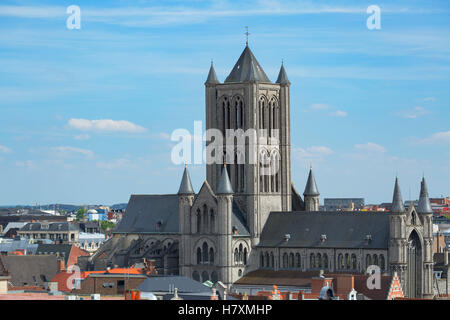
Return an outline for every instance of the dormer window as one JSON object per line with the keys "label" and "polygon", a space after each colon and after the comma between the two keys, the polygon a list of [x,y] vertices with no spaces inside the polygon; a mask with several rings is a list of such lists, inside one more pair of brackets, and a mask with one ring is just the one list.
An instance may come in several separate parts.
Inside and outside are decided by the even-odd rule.
{"label": "dormer window", "polygon": [[372,241],[372,237],[369,233],[369,235],[366,235],[366,243],[368,244]]}
{"label": "dormer window", "polygon": [[322,234],[321,237],[321,241],[322,243],[326,241],[327,239],[327,238],[326,234]]}
{"label": "dormer window", "polygon": [[291,236],[290,234],[285,234],[284,239],[285,242],[288,242],[290,240]]}
{"label": "dormer window", "polygon": [[232,230],[233,235],[237,235],[238,234],[238,230],[235,225],[234,227],[233,225]]}

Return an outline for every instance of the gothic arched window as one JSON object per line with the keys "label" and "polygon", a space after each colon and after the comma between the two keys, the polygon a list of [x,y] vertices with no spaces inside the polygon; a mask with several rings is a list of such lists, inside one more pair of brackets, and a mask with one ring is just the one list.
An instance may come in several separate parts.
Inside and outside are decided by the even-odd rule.
{"label": "gothic arched window", "polygon": [[216,232],[215,221],[215,215],[213,209],[211,209],[210,212],[210,231],[211,233],[215,233]]}
{"label": "gothic arched window", "polygon": [[366,257],[366,268],[370,266],[371,265],[372,265],[371,255],[369,254],[367,254]]}
{"label": "gothic arched window", "polygon": [[247,257],[248,253],[247,252],[247,248],[244,248],[244,262],[243,260],[244,265],[247,265]]}
{"label": "gothic arched window", "polygon": [[350,268],[350,257],[348,253],[346,253],[345,256],[345,267],[348,271]]}
{"label": "gothic arched window", "polygon": [[326,253],[324,253],[323,256],[323,265],[324,269],[328,269],[328,257]]}
{"label": "gothic arched window", "polygon": [[385,259],[383,254],[381,254],[380,257],[380,268],[381,270],[385,270]]}
{"label": "gothic arched window", "polygon": [[203,263],[208,263],[208,246],[206,242],[204,242],[202,246],[202,253]]}
{"label": "gothic arched window", "polygon": [[271,262],[270,267],[272,268],[276,267],[273,265],[275,265],[274,260],[274,256],[272,252],[270,254]]}
{"label": "gothic arched window", "polygon": [[294,256],[293,252],[292,254],[291,252],[289,255],[289,268],[293,269],[295,265]]}
{"label": "gothic arched window", "polygon": [[197,225],[197,233],[200,233],[201,231],[202,220],[201,219],[201,214],[200,209],[197,209],[196,219]]}
{"label": "gothic arched window", "polygon": [[373,264],[378,266],[378,257],[375,253],[373,256]]}
{"label": "gothic arched window", "polygon": [[202,253],[200,248],[197,248],[197,254],[196,252],[197,258],[197,264],[201,264],[202,258]]}
{"label": "gothic arched window", "polygon": [[287,269],[288,267],[288,255],[289,254],[285,253],[283,255],[283,268]]}
{"label": "gothic arched window", "polygon": [[204,204],[203,207],[203,215],[202,220],[203,224],[202,227],[203,233],[205,233],[209,231],[208,220],[208,210],[206,204]]}
{"label": "gothic arched window", "polygon": [[298,253],[296,253],[296,268],[300,269],[301,267],[301,255]]}
{"label": "gothic arched window", "polygon": [[209,249],[209,262],[210,264],[214,264],[214,251],[212,247]]}
{"label": "gothic arched window", "polygon": [[338,268],[339,270],[343,270],[345,266],[344,267],[344,262],[343,255],[340,253],[338,256]]}
{"label": "gothic arched window", "polygon": [[320,253],[318,253],[317,256],[317,266],[318,268],[322,268],[322,257]]}
{"label": "gothic arched window", "polygon": [[310,256],[310,268],[316,268],[316,264],[315,257],[314,253],[311,253]]}
{"label": "gothic arched window", "polygon": [[356,270],[357,268],[357,259],[355,254],[352,254],[351,257],[351,266],[353,270]]}

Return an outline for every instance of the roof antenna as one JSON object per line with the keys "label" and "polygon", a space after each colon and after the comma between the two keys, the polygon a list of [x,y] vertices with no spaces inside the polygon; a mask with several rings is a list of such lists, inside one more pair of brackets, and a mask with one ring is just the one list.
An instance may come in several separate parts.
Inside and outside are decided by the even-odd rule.
{"label": "roof antenna", "polygon": [[248,31],[248,26],[245,26],[246,30],[246,32],[244,33],[246,36],[246,46],[248,46],[248,37],[250,34]]}

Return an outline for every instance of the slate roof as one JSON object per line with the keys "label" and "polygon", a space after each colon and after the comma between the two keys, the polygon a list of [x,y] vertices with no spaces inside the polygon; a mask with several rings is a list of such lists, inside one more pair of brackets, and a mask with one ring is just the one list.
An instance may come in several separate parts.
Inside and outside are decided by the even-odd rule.
{"label": "slate roof", "polygon": [[276,83],[283,84],[290,84],[290,82],[287,76],[287,74],[285,70],[283,63],[280,69],[278,77],[276,81]]}
{"label": "slate roof", "polygon": [[48,223],[48,229],[42,228],[43,223],[38,222],[34,222],[36,223],[28,223],[19,230],[22,231],[78,231],[78,229],[76,226],[69,222],[58,222]]}
{"label": "slate roof", "polygon": [[203,284],[192,279],[184,276],[152,276],[145,280],[138,286],[137,290],[144,292],[169,292],[169,287],[178,289],[178,293],[208,293],[210,296],[211,289]]}
{"label": "slate roof", "polygon": [[[264,247],[338,248],[388,249],[389,239],[389,215],[382,212],[334,212],[271,212],[262,231],[259,246]],[[290,239],[286,243],[285,238],[286,233],[290,235]],[[322,242],[321,235],[326,235],[326,240]],[[371,235],[371,241],[366,240],[367,235]]]}
{"label": "slate roof", "polygon": [[[113,233],[134,233],[149,234],[153,233],[157,234],[162,233],[179,233],[179,204],[178,195],[132,195],[127,206],[127,211],[123,218]],[[250,236],[243,213],[233,200],[233,209],[232,225],[236,227],[238,231],[238,236]],[[159,228],[158,222],[162,222]]]}
{"label": "slate roof", "polygon": [[222,175],[218,183],[218,188],[217,186],[216,194],[233,194],[233,191],[226,166],[224,166],[222,171]]}
{"label": "slate roof", "polygon": [[0,244],[0,252],[13,252],[19,250],[23,250],[28,254],[35,254],[36,251],[38,247],[38,244],[34,244],[32,243],[27,239],[15,239],[11,240],[7,239],[9,240],[1,243]]}
{"label": "slate roof", "polygon": [[238,83],[250,81],[262,82],[271,83],[271,82],[267,76],[257,60],[248,46],[247,45],[236,63],[228,77],[226,78],[225,83]]}
{"label": "slate roof", "polygon": [[232,209],[233,213],[232,220],[232,227],[236,227],[238,232],[237,235],[240,236],[250,236],[250,233],[247,227],[247,224],[245,220],[244,215],[240,209],[235,201],[233,201],[233,205]]}
{"label": "slate roof", "polygon": [[426,182],[424,176],[421,182],[421,188],[420,192],[419,203],[417,208],[417,212],[422,213],[433,213],[430,202]]}
{"label": "slate roof", "polygon": [[320,195],[319,191],[318,190],[312,168],[310,168],[310,169],[307,182],[303,195],[308,196],[316,196]]}
{"label": "slate roof", "polygon": [[57,257],[54,255],[36,255],[16,256],[12,255],[10,256],[1,256],[1,258],[5,267],[9,272],[11,276],[11,281],[14,286],[36,285],[43,286],[45,282],[50,282],[57,272]]}
{"label": "slate roof", "polygon": [[220,83],[218,79],[214,68],[213,63],[211,63],[211,65],[206,82],[204,83],[207,84],[215,84]]}
{"label": "slate roof", "polygon": [[70,244],[39,244],[38,246],[35,254],[40,255],[57,255],[57,252],[61,258],[64,258],[64,262],[66,266],[69,258],[72,247],[72,245]]}
{"label": "slate roof", "polygon": [[183,174],[182,180],[180,186],[178,193],[179,194],[195,194],[195,193],[193,189],[191,181],[187,167],[185,167]]}
{"label": "slate roof", "polygon": [[19,229],[26,225],[26,222],[9,222],[6,227],[3,231],[2,234],[7,234],[10,229]]}
{"label": "slate roof", "polygon": [[392,206],[391,207],[390,212],[399,213],[405,212],[406,211],[404,206],[401,193],[400,188],[398,181],[398,178],[396,178],[395,183]]}
{"label": "slate roof", "polygon": [[178,195],[169,194],[167,195],[131,195],[130,199],[128,203],[126,213],[113,233],[178,233],[179,231],[178,221],[179,203]]}

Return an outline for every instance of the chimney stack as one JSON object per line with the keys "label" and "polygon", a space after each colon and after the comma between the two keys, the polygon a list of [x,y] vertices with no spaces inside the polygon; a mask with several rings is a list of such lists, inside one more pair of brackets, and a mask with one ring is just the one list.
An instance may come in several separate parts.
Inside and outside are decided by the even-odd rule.
{"label": "chimney stack", "polygon": [[58,272],[60,273],[65,271],[65,263],[63,259],[58,259]]}
{"label": "chimney stack", "polygon": [[448,256],[449,258],[449,252],[445,246],[444,251],[444,265],[447,266],[448,266],[449,262]]}

